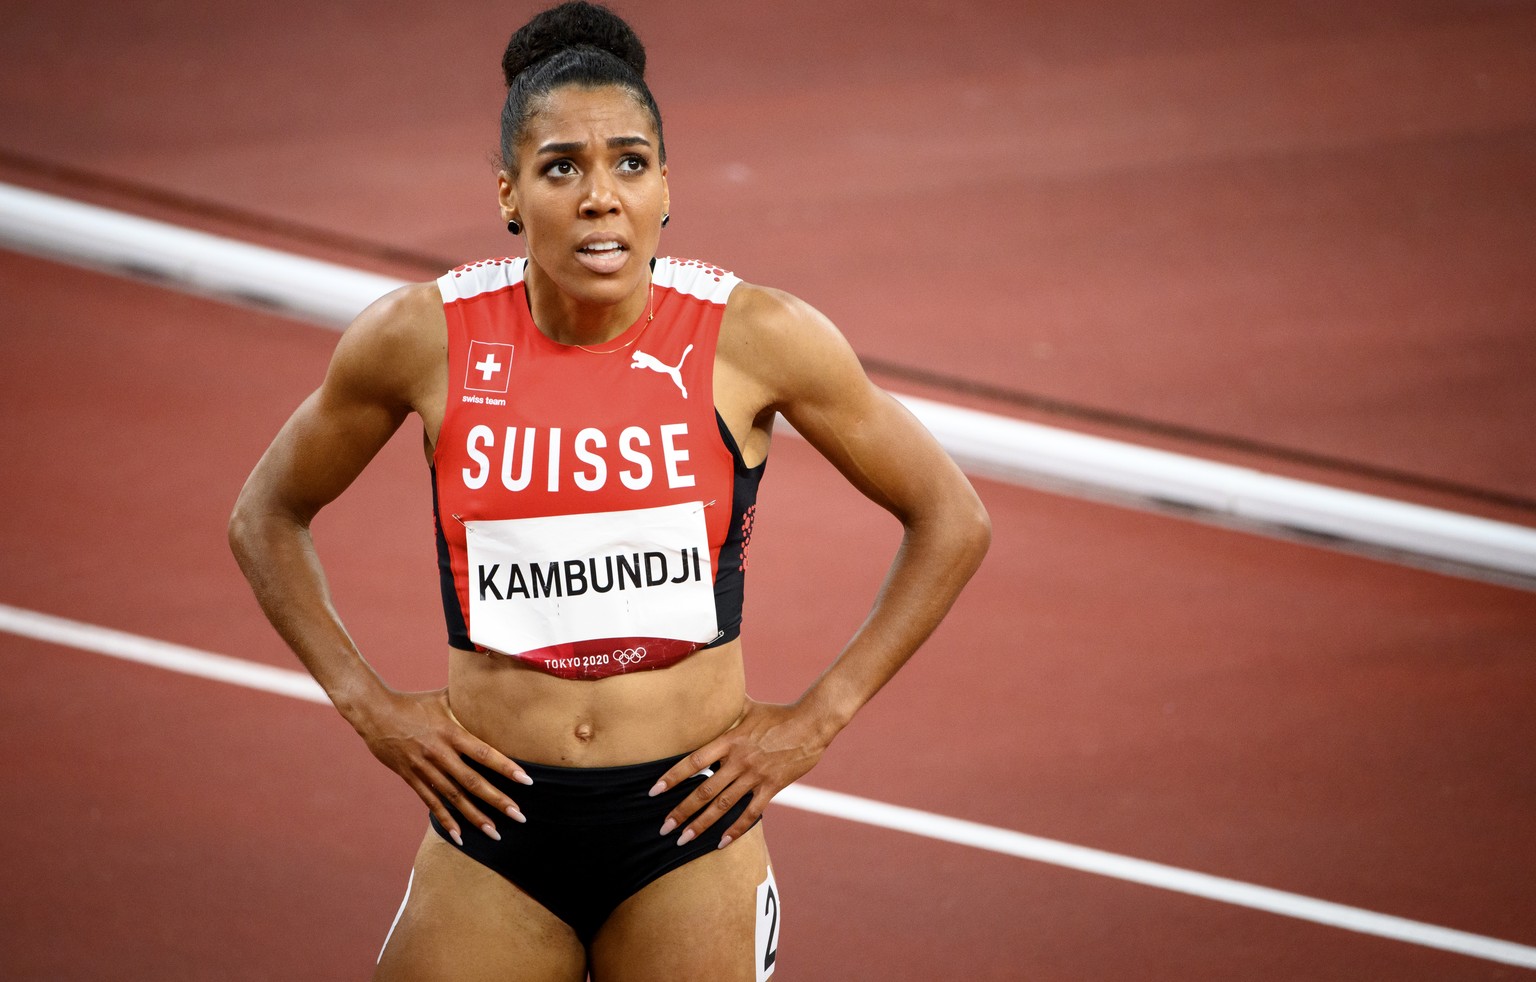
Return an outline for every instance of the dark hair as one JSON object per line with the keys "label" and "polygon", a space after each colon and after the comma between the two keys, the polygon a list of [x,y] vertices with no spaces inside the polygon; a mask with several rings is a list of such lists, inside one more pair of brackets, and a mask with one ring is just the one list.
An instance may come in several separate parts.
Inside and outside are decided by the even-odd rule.
{"label": "dark hair", "polygon": [[666,162],[660,110],[644,80],[645,50],[637,35],[623,19],[602,5],[573,0],[539,13],[510,37],[501,65],[508,91],[501,115],[501,152],[504,166],[514,168],[516,145],[531,114],[533,101],[564,85],[578,85],[590,88],[611,85],[625,89],[649,112],[657,132],[659,160]]}

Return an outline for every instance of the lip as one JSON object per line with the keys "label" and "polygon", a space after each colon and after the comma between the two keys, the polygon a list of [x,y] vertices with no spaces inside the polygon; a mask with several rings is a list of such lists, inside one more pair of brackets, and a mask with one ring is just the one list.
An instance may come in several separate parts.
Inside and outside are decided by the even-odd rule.
{"label": "lip", "polygon": [[595,231],[588,234],[578,241],[576,248],[580,250],[595,243],[615,241],[624,249],[628,250],[629,244],[625,236],[615,231]]}
{"label": "lip", "polygon": [[[628,260],[630,249],[627,239],[622,235],[612,232],[592,232],[582,238],[578,243],[574,251],[578,263],[593,272],[601,274],[610,274],[622,269]],[[589,245],[606,242],[616,242],[621,248],[604,253],[593,254],[583,251]]]}

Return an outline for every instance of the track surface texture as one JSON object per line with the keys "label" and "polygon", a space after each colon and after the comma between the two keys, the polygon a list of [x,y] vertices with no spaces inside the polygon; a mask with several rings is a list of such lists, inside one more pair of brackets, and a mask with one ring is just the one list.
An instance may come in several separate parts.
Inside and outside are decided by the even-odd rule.
{"label": "track surface texture", "polygon": [[[828,312],[891,388],[1506,520],[1536,525],[1536,10],[1509,3],[1186,3],[618,4],[647,42],[668,140],[674,215],[662,247],[797,293]],[[840,739],[808,784],[1536,946],[1535,600],[1531,593],[982,480],[995,525],[994,551],[947,624]],[[331,709],[0,633],[0,737],[9,752],[0,793],[0,976],[11,980],[365,978],[399,900],[425,816]],[[0,8],[0,179],[415,279],[514,247],[497,221],[492,176],[500,47],[534,6],[270,3],[248,7],[168,2]],[[0,602],[288,668],[297,665],[257,612],[223,544],[223,523],[244,476],[292,407],[318,382],[336,335],[316,327],[0,251],[0,407],[8,436],[0,478]],[[1514,979],[1521,969],[779,807],[766,819],[785,905],[780,979]],[[745,635],[753,696],[793,699],[860,621],[900,531],[801,442],[775,444],[756,526]],[[343,616],[370,659],[398,687],[440,686],[444,673],[427,478],[413,422],[315,528]]]}

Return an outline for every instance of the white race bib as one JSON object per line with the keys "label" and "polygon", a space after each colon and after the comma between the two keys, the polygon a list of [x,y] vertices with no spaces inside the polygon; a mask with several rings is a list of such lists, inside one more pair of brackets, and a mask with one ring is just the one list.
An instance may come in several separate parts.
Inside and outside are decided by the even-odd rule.
{"label": "white race bib", "polygon": [[625,511],[493,521],[466,521],[470,639],[480,646],[511,655],[557,645],[599,639],[637,637],[674,639],[705,644],[718,634],[707,528],[701,501]]}

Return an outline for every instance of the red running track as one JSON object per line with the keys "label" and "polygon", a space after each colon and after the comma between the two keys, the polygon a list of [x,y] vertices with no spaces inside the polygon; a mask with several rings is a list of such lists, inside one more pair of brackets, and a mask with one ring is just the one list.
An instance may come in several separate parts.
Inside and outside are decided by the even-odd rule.
{"label": "red running track", "polygon": [[[870,51],[832,62],[808,39],[864,25],[859,7],[646,16],[679,176],[694,205],[672,248],[717,258],[828,306],[865,353],[1118,409],[1530,497],[1529,287],[1515,275],[1528,254],[1530,109],[1509,87],[1531,69],[1529,14],[1431,3],[1294,19],[1191,4],[1112,16],[1044,6],[1027,15],[973,6],[874,23]],[[811,784],[1532,945],[1536,943],[1533,769],[1536,609],[1529,594],[983,481],[998,544],[949,624],[840,740]],[[328,709],[1,635],[0,735],[10,753],[0,796],[0,976],[21,979],[361,978],[394,912],[422,821],[410,798]],[[291,668],[223,550],[222,524],[244,474],[293,405],[317,382],[334,335],[307,326],[1,253],[0,401],[9,438],[0,483],[0,602]],[[452,24],[275,3],[261,32],[221,56],[213,43],[243,32],[231,15],[170,5],[84,10],[68,33],[25,12],[6,12],[5,149],[452,258],[500,243],[479,231],[487,82],[458,80],[457,45],[493,67],[500,37],[466,39],[465,24],[506,20],[469,4]],[[1515,978],[1506,966],[779,808],[768,821],[786,908],[782,977],[797,979]],[[781,439],[766,479],[747,617],[751,687],[758,698],[792,698],[859,620],[897,531],[800,443]],[[425,470],[411,429],[316,527],[344,616],[373,661],[399,686],[441,685],[441,649]],[[1353,102],[1320,120],[1305,101],[1312,66],[1354,66]],[[1031,214],[1015,257],[998,258],[988,214]],[[1414,82],[1442,97],[1384,116],[1379,87]],[[892,286],[926,273],[954,288],[896,307]],[[1301,108],[1251,119],[1266,84],[1279,77]],[[870,249],[911,213],[926,222],[896,258]],[[724,30],[774,32],[767,50],[701,44]],[[314,96],[303,66],[323,65],[357,83]],[[825,145],[784,138],[825,109]],[[1049,138],[971,126],[994,111]],[[933,89],[961,108],[942,118],[916,100]],[[900,137],[906,109],[934,125],[922,139]],[[400,140],[399,113],[431,121]],[[60,182],[12,162],[12,179]]]}
{"label": "red running track", "polygon": [[[861,717],[813,776],[814,784],[1530,944],[1531,820],[1528,699],[1536,618],[1527,594],[1145,515],[984,483],[1000,546],[936,640]],[[3,862],[13,884],[2,905],[8,978],[336,978],[360,976],[388,924],[422,818],[329,709],[6,637],[5,738],[16,772],[0,794],[7,824]],[[30,259],[0,262],[6,292],[32,298],[3,342],[7,418],[14,425],[3,512],[5,602],[278,665],[292,664],[249,600],[218,533],[243,473],[291,404],[319,379],[332,334]],[[1501,978],[1492,964],[778,808],[769,821],[788,906],[784,963],[806,978],[1012,978],[1148,977]],[[792,697],[852,627],[896,533],[802,445],[785,440],[775,450],[748,613],[753,694]],[[426,480],[409,432],[317,527],[342,609],[367,653],[397,685],[442,684]]]}

